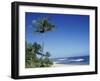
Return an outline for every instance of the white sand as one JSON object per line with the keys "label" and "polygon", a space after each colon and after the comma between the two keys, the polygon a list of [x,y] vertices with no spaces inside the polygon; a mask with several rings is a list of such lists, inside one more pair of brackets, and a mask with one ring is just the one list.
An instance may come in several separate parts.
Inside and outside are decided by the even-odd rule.
{"label": "white sand", "polygon": [[86,64],[57,64],[55,63],[51,66],[54,67],[61,67],[72,66],[77,66],[84,65]]}
{"label": "white sand", "polygon": [[72,66],[74,65],[66,64],[53,64],[52,67],[63,67],[68,66]]}

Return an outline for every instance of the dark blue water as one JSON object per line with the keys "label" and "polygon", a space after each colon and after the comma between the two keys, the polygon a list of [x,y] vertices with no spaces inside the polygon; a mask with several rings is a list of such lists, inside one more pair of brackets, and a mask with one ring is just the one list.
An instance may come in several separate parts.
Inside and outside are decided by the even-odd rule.
{"label": "dark blue water", "polygon": [[77,56],[73,57],[69,57],[57,58],[52,58],[51,60],[57,64],[66,64],[79,65],[77,64],[82,65],[89,65],[89,56]]}

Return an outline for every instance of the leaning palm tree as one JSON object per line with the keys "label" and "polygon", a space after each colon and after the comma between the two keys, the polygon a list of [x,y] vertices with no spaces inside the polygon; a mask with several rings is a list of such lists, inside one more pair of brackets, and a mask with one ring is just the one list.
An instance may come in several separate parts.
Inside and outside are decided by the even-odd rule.
{"label": "leaning palm tree", "polygon": [[[49,22],[49,18],[48,17],[44,17],[38,20],[33,20],[32,23],[33,28],[35,25],[35,30],[34,31],[41,34],[45,33],[54,29],[55,25],[54,25]],[[38,53],[41,54],[43,57],[44,44],[43,42],[42,45],[42,53]]]}

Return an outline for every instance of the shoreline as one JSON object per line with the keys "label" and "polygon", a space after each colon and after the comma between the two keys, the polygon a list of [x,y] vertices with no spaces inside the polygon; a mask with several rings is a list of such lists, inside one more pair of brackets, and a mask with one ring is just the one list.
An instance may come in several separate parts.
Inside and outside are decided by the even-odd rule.
{"label": "shoreline", "polygon": [[59,64],[55,63],[51,66],[54,67],[62,67],[71,66],[75,66],[86,65],[90,65],[88,64]]}

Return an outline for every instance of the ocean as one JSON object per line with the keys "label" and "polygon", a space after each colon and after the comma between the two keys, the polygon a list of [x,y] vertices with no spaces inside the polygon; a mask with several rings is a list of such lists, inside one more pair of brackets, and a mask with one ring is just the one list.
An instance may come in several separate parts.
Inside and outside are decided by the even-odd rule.
{"label": "ocean", "polygon": [[89,56],[75,56],[73,57],[65,57],[57,58],[53,58],[51,59],[54,63],[59,64],[65,64],[78,65],[89,65]]}

